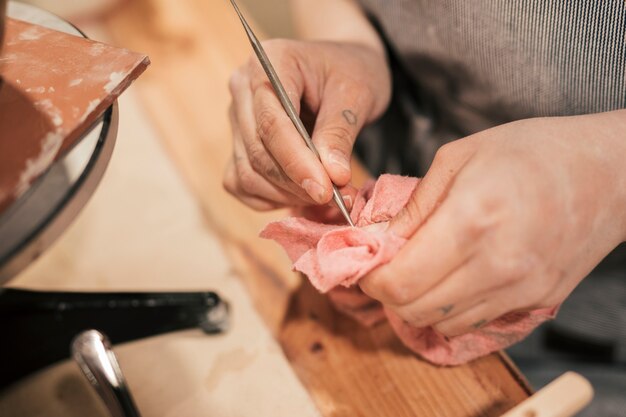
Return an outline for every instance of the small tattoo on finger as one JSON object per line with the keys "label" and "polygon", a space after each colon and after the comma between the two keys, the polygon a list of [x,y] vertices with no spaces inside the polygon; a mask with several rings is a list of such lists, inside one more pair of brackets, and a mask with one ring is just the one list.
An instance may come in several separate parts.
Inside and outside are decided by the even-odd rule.
{"label": "small tattoo on finger", "polygon": [[448,304],[450,305],[447,305],[440,307],[440,311],[441,311],[443,315],[447,315],[454,307],[454,305],[452,304]]}
{"label": "small tattoo on finger", "polygon": [[478,329],[485,325],[488,322],[484,319],[481,320],[477,322],[472,325],[473,328]]}
{"label": "small tattoo on finger", "polygon": [[275,181],[279,181],[283,179],[282,178],[281,171],[277,168],[273,166],[268,168],[265,172],[267,178]]}
{"label": "small tattoo on finger", "polygon": [[345,120],[351,125],[356,125],[357,123],[357,116],[349,109],[347,109],[342,111],[342,114]]}

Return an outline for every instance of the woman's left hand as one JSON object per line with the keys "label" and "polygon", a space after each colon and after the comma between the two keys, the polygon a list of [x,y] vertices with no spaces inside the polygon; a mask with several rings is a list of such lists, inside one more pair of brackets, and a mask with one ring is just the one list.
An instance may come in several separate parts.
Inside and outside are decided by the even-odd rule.
{"label": "woman's left hand", "polygon": [[626,238],[626,110],[585,116],[528,119],[499,126],[451,143],[441,148],[427,174],[418,186],[408,205],[390,224],[389,231],[410,239],[396,257],[361,280],[360,285],[365,293],[380,301],[410,324],[419,327],[431,325],[446,336],[454,336],[474,330],[506,313],[555,306],[562,302],[574,288],[607,254]]}

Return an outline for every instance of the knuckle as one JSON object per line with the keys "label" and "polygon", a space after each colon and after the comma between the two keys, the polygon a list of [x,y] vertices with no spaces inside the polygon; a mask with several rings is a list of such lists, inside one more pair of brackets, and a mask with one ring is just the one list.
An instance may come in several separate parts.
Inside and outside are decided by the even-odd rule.
{"label": "knuckle", "polygon": [[267,143],[275,139],[274,138],[278,123],[277,115],[269,108],[266,107],[259,110],[256,117],[257,125],[257,134],[262,142]]}
{"label": "knuckle", "polygon": [[463,205],[459,206],[458,212],[458,216],[461,222],[463,236],[469,239],[474,239],[480,236],[485,232],[493,227],[500,222],[503,216],[504,204],[502,199],[497,195],[475,195],[474,198],[467,199]]}
{"label": "knuckle", "polygon": [[253,77],[256,72],[262,69],[259,63],[258,59],[254,53],[249,53],[247,61],[245,65],[246,69],[251,75]]}
{"label": "knuckle", "polygon": [[407,204],[401,211],[398,217],[402,219],[406,224],[411,225],[420,225],[425,219],[427,215],[423,210],[417,199],[412,197]]}
{"label": "knuckle", "polygon": [[533,285],[531,298],[532,304],[526,307],[533,308],[543,308],[552,307],[562,302],[566,298],[567,294],[560,289],[555,287],[554,285],[549,284],[549,280],[542,280],[534,285]]}
{"label": "knuckle", "polygon": [[248,154],[250,165],[255,172],[259,173],[263,173],[266,165],[266,161],[268,158],[267,154],[265,150],[262,146],[252,146],[248,148]]}
{"label": "knuckle", "polygon": [[407,322],[413,326],[418,327],[425,327],[433,323],[433,319],[432,315],[425,312],[421,309],[412,305],[411,308],[399,308],[395,310],[396,314],[401,317]]}
{"label": "knuckle", "polygon": [[419,328],[420,327],[422,327],[420,317],[418,317],[416,313],[409,312],[401,309],[390,309],[406,323],[411,326]]}
{"label": "knuckle", "polygon": [[265,40],[261,42],[263,47],[266,51],[279,52],[284,50],[291,46],[293,41],[287,39],[279,38],[274,38],[272,39]]}
{"label": "knuckle", "polygon": [[552,292],[550,292],[542,298],[538,299],[532,307],[540,309],[547,308],[551,308],[556,306],[563,302],[564,298],[559,295]]}
{"label": "knuckle", "polygon": [[447,320],[433,325],[433,328],[447,337],[455,337],[474,331],[479,330],[487,324],[487,320],[469,316],[468,314],[463,317]]}
{"label": "knuckle", "polygon": [[402,285],[399,284],[393,280],[386,279],[380,283],[380,292],[389,303],[400,306],[408,304],[412,299],[410,293],[404,289]]}
{"label": "knuckle", "polygon": [[490,259],[489,264],[492,275],[497,279],[499,283],[504,284],[506,283],[511,284],[519,282],[526,277],[527,272],[522,264],[517,257],[509,255],[505,255],[501,256],[491,256]]}
{"label": "knuckle", "polygon": [[493,255],[489,258],[490,267],[493,274],[500,282],[512,284],[522,282],[532,276],[537,269],[537,261],[536,256],[527,254],[524,255],[514,249],[507,252],[502,253],[497,256]]}
{"label": "knuckle", "polygon": [[[287,39],[274,38],[262,41],[261,44],[266,53],[270,58],[275,67],[281,66],[282,63],[291,58],[294,54],[295,47],[297,42]],[[255,53],[251,53],[248,58],[247,65],[248,69],[253,73],[265,77],[265,74]]]}
{"label": "knuckle", "polygon": [[536,282],[529,282],[528,285],[529,288],[528,291],[529,292],[528,299],[530,303],[529,307],[536,306],[546,302],[550,303],[554,300],[556,305],[559,295],[559,291],[547,282],[538,280],[532,280]]}
{"label": "knuckle", "polygon": [[246,169],[242,169],[238,171],[239,183],[242,190],[249,194],[254,194],[258,187],[258,182],[256,177],[250,170]]}
{"label": "knuckle", "polygon": [[454,151],[454,148],[453,143],[455,142],[449,142],[439,147],[435,154],[434,158],[433,163],[438,162],[438,163],[443,162],[449,160],[450,156]]}
{"label": "knuckle", "polygon": [[282,170],[267,153],[264,147],[260,146],[254,146],[248,149],[249,164],[250,168],[242,167],[242,171],[240,175],[246,175],[255,180],[248,183],[251,188],[250,192],[252,192],[255,186],[258,185],[258,175],[273,183],[278,184],[285,181],[285,175]]}
{"label": "knuckle", "polygon": [[464,323],[456,321],[454,323],[447,321],[441,322],[433,325],[433,329],[442,335],[450,337],[455,335],[463,331],[460,329],[467,328]]}
{"label": "knuckle", "polygon": [[236,186],[232,183],[234,182],[225,179],[222,184],[224,189],[230,194],[233,196],[235,196],[237,195],[236,190]]}
{"label": "knuckle", "polygon": [[242,69],[238,68],[232,73],[229,79],[228,84],[229,89],[231,96],[236,97],[237,93],[243,84],[243,78],[244,78]]}
{"label": "knuckle", "polygon": [[236,177],[233,171],[233,169],[234,168],[228,167],[225,173],[222,181],[222,185],[225,190],[232,195],[236,195],[237,186],[237,182]]}
{"label": "knuckle", "polygon": [[256,208],[254,209],[260,212],[266,212],[274,210],[280,207],[269,204],[258,204]]}
{"label": "knuckle", "polygon": [[495,197],[491,196],[486,196],[479,194],[474,198],[468,201],[466,205],[464,205],[465,211],[464,209],[465,220],[481,220],[481,224],[483,219],[495,210],[499,203],[499,199]]}
{"label": "knuckle", "polygon": [[301,160],[303,159],[294,157],[289,159],[282,165],[282,169],[288,177],[293,179],[295,182],[300,183],[298,176],[298,172],[302,170],[303,166]]}
{"label": "knuckle", "polygon": [[546,308],[554,306],[564,301],[556,294],[550,290],[537,292],[534,296],[532,305],[528,306],[530,308]]}
{"label": "knuckle", "polygon": [[251,199],[246,201],[246,204],[253,208],[253,209],[257,211],[264,212],[272,210],[276,208],[276,207],[273,203],[264,201]]}
{"label": "knuckle", "polygon": [[369,85],[364,88],[362,83],[355,79],[348,76],[342,77],[333,77],[333,88],[342,96],[347,96],[352,99],[359,104],[363,100],[367,99],[370,95],[370,91],[373,89]]}
{"label": "knuckle", "polygon": [[318,136],[323,143],[323,145],[329,148],[338,148],[344,151],[352,147],[353,142],[354,130],[344,125],[341,124],[337,125],[321,128]]}
{"label": "knuckle", "polygon": [[503,313],[514,312],[527,311],[533,308],[537,301],[537,295],[536,288],[532,288],[528,286],[517,286],[506,292],[500,295],[500,299],[497,305],[499,310]]}

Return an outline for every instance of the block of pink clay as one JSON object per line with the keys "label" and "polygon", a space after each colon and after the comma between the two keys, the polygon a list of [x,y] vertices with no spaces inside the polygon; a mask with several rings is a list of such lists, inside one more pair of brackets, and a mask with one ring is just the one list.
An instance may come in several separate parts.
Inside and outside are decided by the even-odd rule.
{"label": "block of pink clay", "polygon": [[[386,223],[396,216],[407,203],[420,179],[383,174],[375,183],[371,182],[358,192],[350,215],[358,227],[323,224],[303,218],[290,218],[269,224],[261,233],[261,237],[275,240],[284,247],[296,270],[306,274],[314,286],[321,292],[330,292],[330,296],[339,309],[367,325],[383,320],[385,313],[396,333],[405,345],[424,358],[436,364],[445,365],[461,364],[507,347],[523,338],[542,322],[554,317],[557,307],[524,313],[510,313],[471,333],[447,339],[430,327],[416,328],[409,325],[389,311],[383,311],[382,306],[353,287],[359,279],[378,266],[390,261],[406,242],[404,238],[385,232]],[[339,290],[340,286],[352,288]]]}
{"label": "block of pink clay", "polygon": [[56,160],[74,145],[78,139],[148,65],[149,59],[144,55],[13,19],[7,19],[4,44],[0,58],[0,178],[0,212],[24,193],[35,180]]}

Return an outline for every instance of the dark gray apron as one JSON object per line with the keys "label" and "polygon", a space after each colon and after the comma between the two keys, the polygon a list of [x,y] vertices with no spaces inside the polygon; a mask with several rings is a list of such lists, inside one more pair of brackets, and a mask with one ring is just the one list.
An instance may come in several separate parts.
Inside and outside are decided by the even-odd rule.
{"label": "dark gray apron", "polygon": [[[511,121],[530,117],[586,114],[626,108],[626,0],[576,0],[469,0],[359,0],[386,42],[393,72],[394,94],[389,110],[378,123],[366,128],[357,142],[357,152],[373,174],[391,172],[422,176],[426,171],[436,151],[442,144],[490,127]],[[592,380],[597,392],[593,405],[585,412],[585,416],[626,416],[626,262],[626,251],[623,245],[607,258],[574,292],[564,305],[557,319],[541,328],[525,341],[509,350],[532,383],[541,386],[567,369],[579,370]]]}

